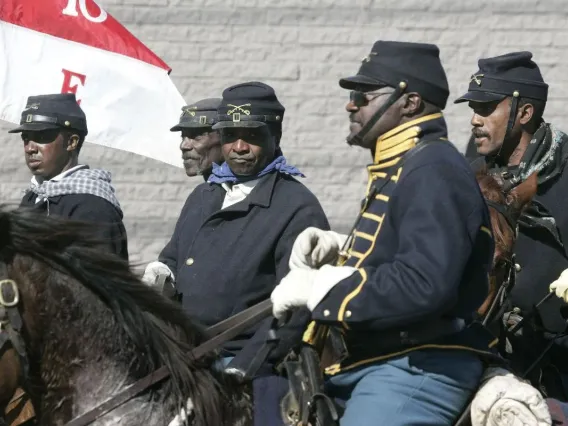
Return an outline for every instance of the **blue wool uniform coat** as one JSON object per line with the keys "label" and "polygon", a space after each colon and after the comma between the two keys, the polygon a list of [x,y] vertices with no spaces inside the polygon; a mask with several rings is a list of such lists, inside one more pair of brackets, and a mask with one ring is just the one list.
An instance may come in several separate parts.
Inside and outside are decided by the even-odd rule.
{"label": "blue wool uniform coat", "polygon": [[79,221],[92,222],[97,225],[95,230],[97,238],[106,243],[109,250],[128,261],[127,233],[122,220],[123,213],[120,210],[108,201],[95,195],[87,194],[71,194],[52,197],[49,198],[49,213],[47,202],[36,203],[37,195],[30,191],[25,194],[20,203],[20,207],[30,207],[46,214],[58,216]]}
{"label": "blue wool uniform coat", "polygon": [[340,328],[345,340],[348,356],[341,364],[327,370],[331,374],[371,362],[376,362],[407,351],[430,347],[470,350],[488,354],[492,336],[477,324],[470,324],[473,314],[488,295],[488,278],[494,250],[488,211],[474,175],[464,157],[450,143],[437,143],[420,150],[401,164],[401,157],[419,142],[446,139],[447,131],[442,114],[433,114],[416,120],[394,129],[379,139],[374,163],[368,167],[369,177],[367,196],[344,265],[357,268],[356,272],[336,285],[314,309],[313,317],[318,323]]}
{"label": "blue wool uniform coat", "polygon": [[[187,313],[206,326],[210,326],[262,301],[269,298],[272,291],[289,270],[288,264],[293,243],[300,232],[311,226],[329,230],[328,221],[318,200],[305,186],[290,176],[274,172],[262,177],[246,199],[221,210],[226,191],[218,184],[202,183],[191,193],[183,208],[171,239],[159,256],[159,260],[167,265],[175,273],[176,289],[182,296],[182,305]],[[253,356],[265,340],[270,320],[259,324],[225,345],[225,356],[232,356],[248,345],[242,366]],[[285,343],[301,339],[301,326],[310,318],[306,310],[296,316],[298,322],[282,330],[283,351],[288,347]],[[276,350],[272,355],[275,360],[284,354]]]}

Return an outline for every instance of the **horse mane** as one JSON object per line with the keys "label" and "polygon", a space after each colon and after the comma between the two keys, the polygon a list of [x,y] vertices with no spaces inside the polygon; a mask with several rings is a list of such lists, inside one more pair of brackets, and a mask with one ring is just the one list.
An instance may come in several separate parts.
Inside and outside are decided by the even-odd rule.
{"label": "horse mane", "polygon": [[105,243],[95,236],[92,224],[73,221],[67,219],[40,215],[31,209],[9,210],[6,205],[0,205],[0,254],[3,261],[8,264],[17,256],[24,255],[74,279],[97,296],[113,313],[117,323],[122,327],[136,348],[140,359],[135,374],[142,377],[162,366],[167,366],[172,378],[163,385],[164,395],[173,394],[179,406],[184,406],[189,395],[196,395],[200,398],[192,398],[196,424],[226,424],[229,409],[226,376],[211,371],[211,365],[217,358],[216,354],[196,360],[189,357],[188,352],[205,340],[203,331],[186,316],[179,305],[160,295],[154,290],[144,285],[131,269],[128,262],[98,247]]}
{"label": "horse mane", "polygon": [[[491,206],[489,206],[489,212],[492,229],[495,245],[495,251],[499,254],[495,260],[511,257],[515,239],[515,231],[501,213]],[[476,178],[483,196],[487,200],[503,206],[504,208],[507,207],[507,199],[505,194],[502,190],[501,186],[494,176],[488,173],[487,169],[483,169],[476,173]],[[509,211],[510,216],[514,218],[518,216]]]}

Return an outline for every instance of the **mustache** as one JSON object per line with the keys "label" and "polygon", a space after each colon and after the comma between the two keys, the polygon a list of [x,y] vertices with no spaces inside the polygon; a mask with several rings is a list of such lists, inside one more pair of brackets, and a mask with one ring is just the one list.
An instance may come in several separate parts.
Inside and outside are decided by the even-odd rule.
{"label": "mustache", "polygon": [[488,137],[490,135],[480,129],[476,128],[473,128],[472,131],[473,136],[477,138]]}
{"label": "mustache", "polygon": [[41,161],[42,159],[41,157],[37,156],[28,155],[27,158],[30,161]]}

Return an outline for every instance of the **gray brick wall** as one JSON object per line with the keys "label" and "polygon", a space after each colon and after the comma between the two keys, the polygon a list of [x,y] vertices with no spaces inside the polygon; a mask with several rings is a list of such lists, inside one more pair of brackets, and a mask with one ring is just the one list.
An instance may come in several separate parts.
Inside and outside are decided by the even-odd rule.
{"label": "gray brick wall", "polygon": [[[263,80],[274,86],[287,109],[283,148],[290,162],[299,166],[309,176],[304,182],[319,198],[335,229],[346,230],[353,221],[364,188],[365,174],[362,166],[370,160],[367,153],[344,144],[348,123],[344,108],[346,93],[337,86],[337,78],[356,71],[360,61],[377,38],[431,42],[439,44],[450,82],[452,99],[465,89],[479,57],[504,53],[513,50],[532,50],[551,89],[545,118],[562,126],[561,107],[568,96],[567,54],[568,42],[568,8],[565,0],[479,0],[471,2],[448,0],[99,0],[102,6],[173,67],[171,77],[187,101],[219,95],[225,86],[251,79]],[[94,145],[86,144],[81,161],[111,170],[124,211],[133,261],[143,263],[154,259],[169,237],[186,196],[201,181],[187,178],[182,170],[148,159]],[[7,123],[0,122],[0,160],[2,201],[16,202],[29,179],[18,137],[6,134]],[[450,104],[446,111],[451,138],[462,149],[468,137],[470,113],[467,107]]]}

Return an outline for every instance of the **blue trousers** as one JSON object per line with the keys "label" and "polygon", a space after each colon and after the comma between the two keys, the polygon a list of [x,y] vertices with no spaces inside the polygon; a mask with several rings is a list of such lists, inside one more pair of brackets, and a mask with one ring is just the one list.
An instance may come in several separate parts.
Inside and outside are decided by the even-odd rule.
{"label": "blue trousers", "polygon": [[329,377],[326,383],[328,395],[345,402],[345,411],[340,421],[340,426],[431,426],[453,425],[464,409],[477,387],[483,371],[482,363],[477,355],[465,351],[449,350],[424,350],[416,351],[404,356]]}

